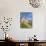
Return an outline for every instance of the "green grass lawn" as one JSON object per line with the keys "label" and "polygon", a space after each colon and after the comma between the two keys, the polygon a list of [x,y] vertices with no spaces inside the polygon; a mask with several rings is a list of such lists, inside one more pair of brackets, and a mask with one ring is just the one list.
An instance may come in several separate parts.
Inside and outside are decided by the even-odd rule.
{"label": "green grass lawn", "polygon": [[[26,23],[21,23],[20,26],[21,28],[31,28],[32,27],[32,23],[28,24],[30,23],[26,24],[28,23],[24,24]],[[31,27],[29,27],[29,26],[30,26]]]}

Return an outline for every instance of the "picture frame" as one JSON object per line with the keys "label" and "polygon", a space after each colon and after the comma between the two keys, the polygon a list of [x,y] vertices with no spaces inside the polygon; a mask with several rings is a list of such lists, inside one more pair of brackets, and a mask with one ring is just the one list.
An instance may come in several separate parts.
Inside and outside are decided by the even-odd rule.
{"label": "picture frame", "polygon": [[20,12],[20,28],[32,28],[32,12]]}

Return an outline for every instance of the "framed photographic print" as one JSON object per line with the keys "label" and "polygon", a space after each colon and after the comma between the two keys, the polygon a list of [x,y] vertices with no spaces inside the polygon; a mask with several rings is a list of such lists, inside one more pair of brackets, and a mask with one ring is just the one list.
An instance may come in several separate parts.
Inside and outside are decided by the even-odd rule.
{"label": "framed photographic print", "polygon": [[32,12],[20,12],[20,28],[32,28]]}

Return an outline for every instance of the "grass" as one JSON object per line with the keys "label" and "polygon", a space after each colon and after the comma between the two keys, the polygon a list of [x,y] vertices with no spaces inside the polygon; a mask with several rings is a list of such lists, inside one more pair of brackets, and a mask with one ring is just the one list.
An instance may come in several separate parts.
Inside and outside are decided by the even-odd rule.
{"label": "grass", "polygon": [[32,27],[32,23],[21,23],[20,26],[22,28],[31,28]]}

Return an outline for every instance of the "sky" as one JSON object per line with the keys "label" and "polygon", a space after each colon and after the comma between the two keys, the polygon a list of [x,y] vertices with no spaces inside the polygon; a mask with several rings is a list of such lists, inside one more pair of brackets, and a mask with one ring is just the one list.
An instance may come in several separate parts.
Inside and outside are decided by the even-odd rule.
{"label": "sky", "polygon": [[21,12],[20,15],[21,17],[25,17],[29,20],[32,20],[32,12]]}

